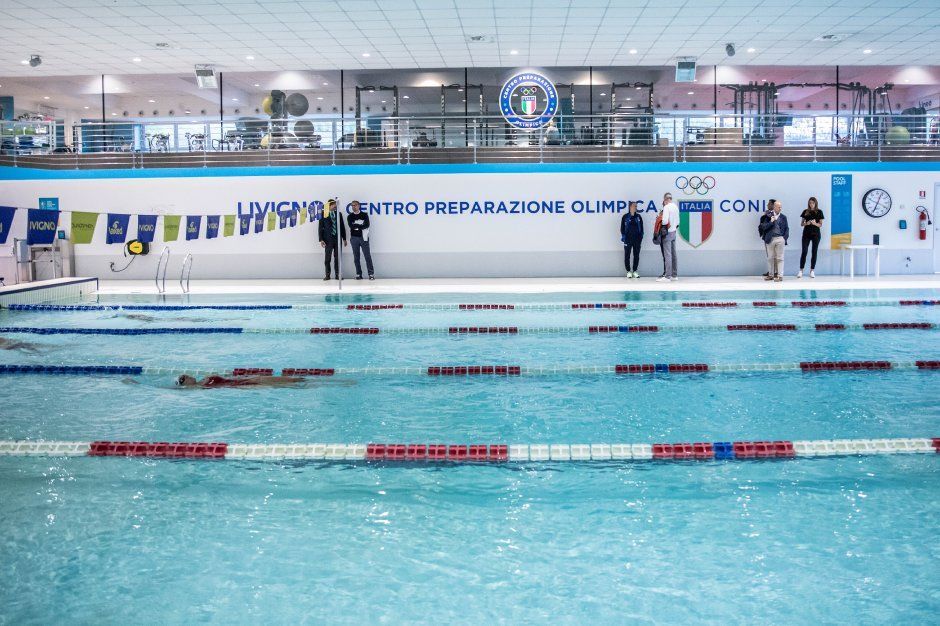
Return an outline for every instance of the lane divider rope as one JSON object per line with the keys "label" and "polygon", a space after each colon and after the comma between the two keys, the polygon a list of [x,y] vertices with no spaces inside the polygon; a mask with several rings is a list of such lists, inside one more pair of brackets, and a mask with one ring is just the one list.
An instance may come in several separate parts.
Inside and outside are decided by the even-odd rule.
{"label": "lane divider rope", "polygon": [[299,334],[332,335],[518,335],[567,334],[616,334],[674,332],[715,332],[732,331],[743,332],[798,331],[914,330],[940,330],[940,325],[928,322],[904,322],[894,323],[745,324],[709,325],[613,325],[534,327],[502,326],[464,326],[397,328],[359,327],[267,328],[226,327],[176,327],[130,328],[46,327],[0,327],[0,333],[7,334],[13,333],[47,335],[109,335],[124,336],[180,334]]}
{"label": "lane divider rope", "polygon": [[[825,372],[909,370],[925,370],[940,371],[940,360],[891,361],[885,360],[858,360],[854,361],[831,361],[721,364],[687,363],[665,363],[589,365],[527,366],[506,364],[484,365],[456,365],[377,367],[323,367],[307,368],[289,367],[281,369],[280,375],[309,377],[330,376],[406,376],[413,375],[437,377],[570,375],[720,373],[771,372]],[[248,367],[203,369],[199,368],[128,365],[68,365],[0,364],[0,375],[28,374],[41,375],[142,375],[155,376],[187,374],[199,377],[220,373],[227,376],[274,376],[276,370],[272,368]]]}
{"label": "lane divider rope", "polygon": [[801,457],[820,457],[940,453],[940,438],[895,438],[891,439],[779,440],[670,443],[520,444],[407,444],[385,443],[239,444],[214,442],[68,441],[0,441],[0,456],[31,457],[141,457],[155,459],[243,460],[287,460],[291,459],[391,463],[427,463],[431,462],[474,463],[593,461],[712,461],[789,459]]}
{"label": "lane divider rope", "polygon": [[12,311],[183,311],[208,310],[253,311],[292,310],[340,310],[355,311],[426,310],[491,311],[538,310],[594,310],[660,308],[761,308],[787,307],[796,308],[875,306],[940,306],[940,299],[857,299],[853,300],[770,300],[738,301],[659,301],[570,303],[555,302],[545,303],[387,303],[361,304],[303,304],[205,305],[192,304],[184,305],[85,304],[10,304],[5,307]]}

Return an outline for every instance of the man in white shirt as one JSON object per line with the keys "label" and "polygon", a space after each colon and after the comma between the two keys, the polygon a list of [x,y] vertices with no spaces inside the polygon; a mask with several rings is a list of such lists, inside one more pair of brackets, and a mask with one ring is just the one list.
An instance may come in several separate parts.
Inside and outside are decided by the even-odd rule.
{"label": "man in white shirt", "polygon": [[661,282],[678,280],[677,275],[677,259],[675,243],[680,217],[678,206],[674,203],[671,193],[665,193],[663,200],[663,215],[661,224],[667,231],[665,235],[661,237],[661,245],[665,268],[664,275],[657,280]]}

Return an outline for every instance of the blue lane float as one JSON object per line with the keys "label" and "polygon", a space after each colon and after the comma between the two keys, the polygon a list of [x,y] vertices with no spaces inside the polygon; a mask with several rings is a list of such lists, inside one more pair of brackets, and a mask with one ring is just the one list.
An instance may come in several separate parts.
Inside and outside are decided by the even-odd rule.
{"label": "blue lane float", "polygon": [[241,334],[244,329],[239,327],[214,327],[200,328],[194,327],[172,328],[167,327],[155,328],[130,328],[126,329],[108,328],[52,328],[30,327],[0,327],[0,333],[18,333],[44,335],[74,334],[81,335],[151,335],[174,334]]}
{"label": "blue lane float", "polygon": [[0,374],[35,374],[54,375],[59,374],[90,375],[94,374],[115,375],[141,375],[143,371],[142,366],[119,366],[101,365],[79,366],[57,365],[53,366],[37,365],[0,364]]}

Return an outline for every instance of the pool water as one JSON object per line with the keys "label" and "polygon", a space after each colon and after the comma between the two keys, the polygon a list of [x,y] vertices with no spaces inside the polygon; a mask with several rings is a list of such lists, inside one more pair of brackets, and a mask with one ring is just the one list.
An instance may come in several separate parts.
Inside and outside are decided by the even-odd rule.
{"label": "pool water", "polygon": [[[524,463],[464,465],[0,457],[0,623],[97,622],[422,622],[740,622],[746,614],[771,623],[933,621],[940,606],[940,482],[940,459],[935,454],[743,462],[651,463]],[[380,374],[317,380],[305,388],[180,390],[171,376],[4,376],[0,439],[291,442],[612,443],[940,436],[940,372],[900,370],[883,372],[752,372],[622,376],[595,374],[443,378]],[[565,327],[636,324],[678,328],[660,333],[475,335],[417,334],[339,335],[281,334],[116,336],[3,334],[33,344],[34,351],[0,350],[0,364],[130,365],[223,371],[237,367],[366,367],[495,364],[539,366],[633,363],[789,363],[811,360],[940,360],[940,330],[737,332],[680,329],[731,324],[940,322],[940,307],[854,306],[833,308],[707,309],[644,306],[678,300],[778,299],[777,293],[685,294],[570,294],[349,297],[190,297],[189,304],[276,303],[337,306],[271,311],[147,311],[144,320],[121,311],[0,311],[0,326],[77,328],[222,327],[301,329],[316,326],[366,326],[391,329],[473,326]],[[629,309],[480,311],[426,310],[346,311],[346,303],[419,302],[594,302],[628,301]],[[937,299],[937,292],[925,291],[788,293],[785,299]],[[110,297],[85,302],[159,304],[154,298]]]}

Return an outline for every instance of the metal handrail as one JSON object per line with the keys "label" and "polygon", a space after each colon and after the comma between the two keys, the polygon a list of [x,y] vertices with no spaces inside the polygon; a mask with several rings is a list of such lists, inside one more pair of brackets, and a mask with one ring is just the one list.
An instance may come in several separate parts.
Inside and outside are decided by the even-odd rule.
{"label": "metal handrail", "polygon": [[[182,266],[180,278],[180,285],[183,293],[189,293],[190,289],[190,280],[193,258],[192,254],[188,253],[184,259]],[[185,277],[185,286],[184,283],[184,275]]]}
{"label": "metal handrail", "polygon": [[[165,293],[165,286],[166,272],[169,264],[170,250],[169,246],[165,246],[158,261],[155,278],[155,283],[158,293],[162,294]],[[162,284],[162,288],[160,281],[161,276],[160,271],[161,265],[163,265]],[[164,259],[166,260],[164,265]]]}

